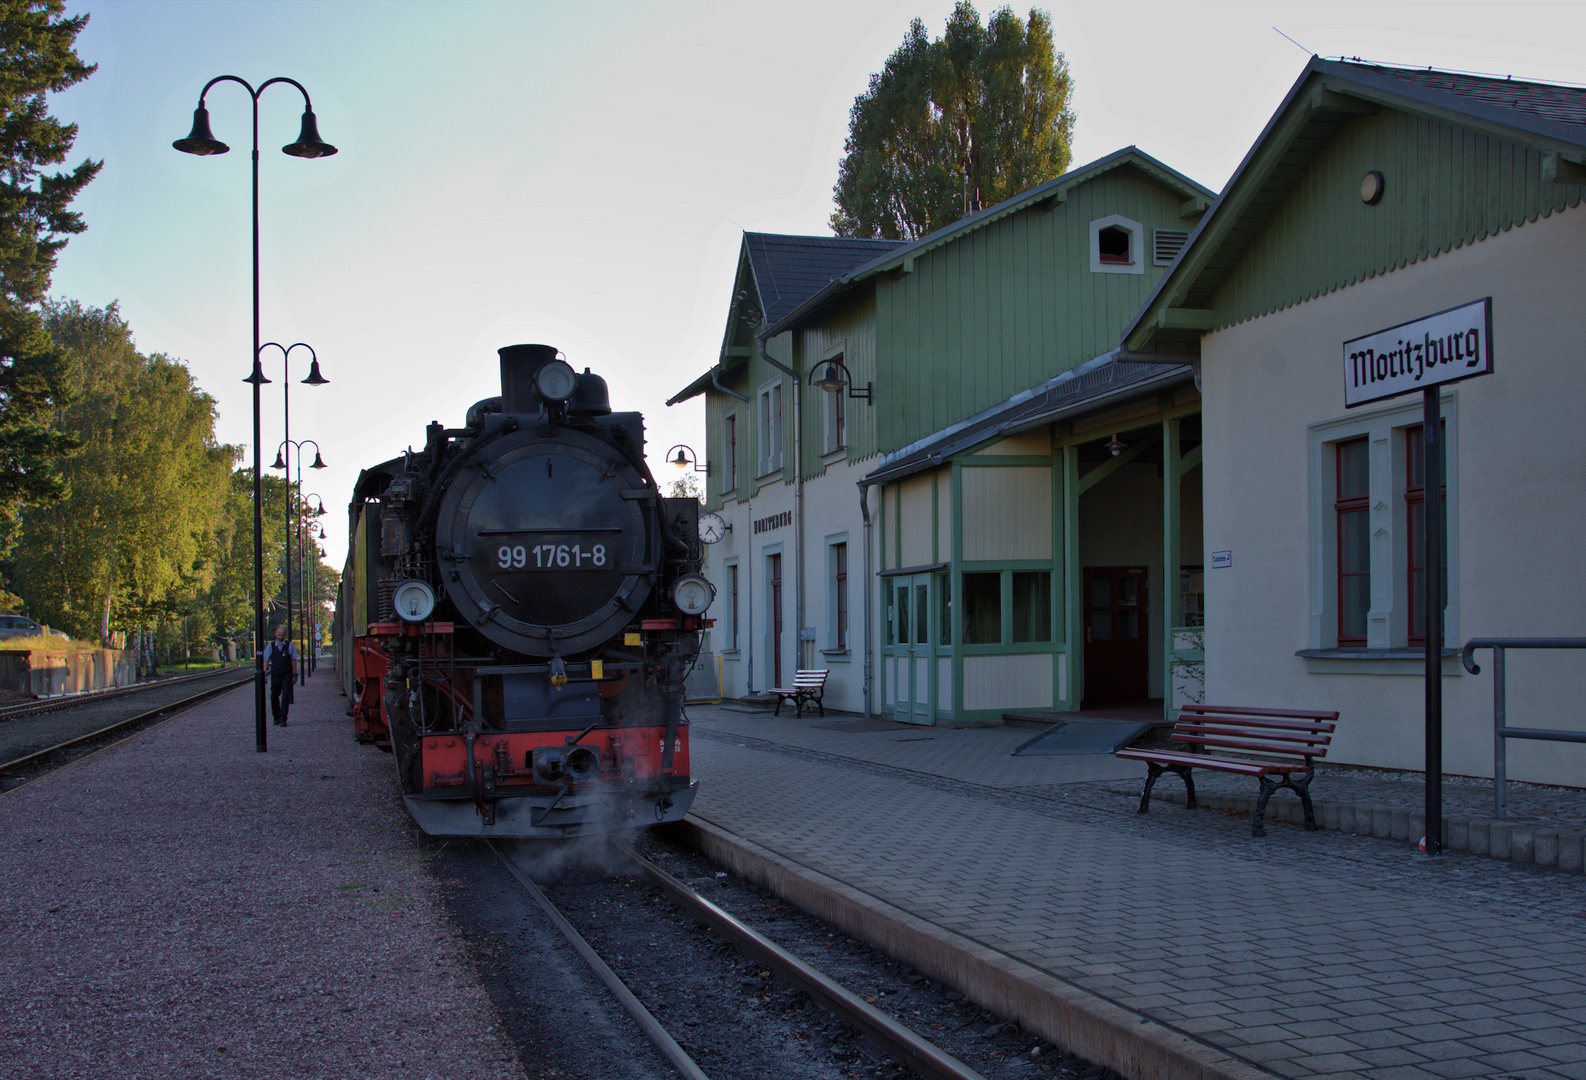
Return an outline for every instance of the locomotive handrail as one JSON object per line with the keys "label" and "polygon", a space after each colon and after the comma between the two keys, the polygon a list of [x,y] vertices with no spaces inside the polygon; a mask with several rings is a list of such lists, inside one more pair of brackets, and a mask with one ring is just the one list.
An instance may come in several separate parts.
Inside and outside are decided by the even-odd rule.
{"label": "locomotive handrail", "polygon": [[1507,722],[1506,685],[1506,649],[1586,649],[1586,637],[1525,638],[1521,637],[1472,638],[1461,650],[1462,665],[1472,674],[1479,674],[1481,669],[1474,661],[1474,650],[1486,648],[1493,650],[1494,722],[1494,816],[1499,819],[1506,818],[1506,740],[1512,738],[1542,741],[1586,743],[1586,731],[1510,727]]}

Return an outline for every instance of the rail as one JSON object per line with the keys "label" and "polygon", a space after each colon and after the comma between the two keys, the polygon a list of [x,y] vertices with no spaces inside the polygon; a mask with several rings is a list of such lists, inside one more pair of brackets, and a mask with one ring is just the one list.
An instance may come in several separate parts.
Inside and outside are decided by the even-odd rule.
{"label": "rail", "polygon": [[1506,818],[1506,740],[1512,738],[1562,742],[1586,743],[1586,731],[1571,731],[1552,729],[1509,727],[1507,719],[1505,651],[1509,649],[1586,649],[1586,638],[1576,637],[1560,638],[1475,638],[1466,643],[1461,652],[1462,665],[1472,674],[1479,674],[1481,669],[1474,661],[1474,650],[1488,648],[1493,650],[1494,721],[1494,817],[1500,819]]}

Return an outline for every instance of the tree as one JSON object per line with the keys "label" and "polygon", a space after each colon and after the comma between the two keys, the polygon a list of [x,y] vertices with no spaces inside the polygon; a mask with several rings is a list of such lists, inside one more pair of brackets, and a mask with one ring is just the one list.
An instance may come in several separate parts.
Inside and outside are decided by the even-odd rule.
{"label": "tree", "polygon": [[237,448],[215,443],[213,399],[195,387],[186,367],[164,355],[140,355],[115,304],[98,310],[67,302],[46,306],[44,326],[66,359],[64,383],[72,403],[57,410],[54,425],[77,445],[52,471],[61,499],[23,508],[21,538],[14,559],[19,587],[33,612],[83,638],[93,637],[108,645],[113,632],[145,629],[164,617],[191,613],[211,581]]}
{"label": "tree", "polygon": [[977,206],[991,205],[1067,171],[1074,115],[1069,107],[1072,85],[1063,53],[1055,52],[1049,14],[1032,8],[1027,23],[1006,6],[995,13],[985,28],[970,0],[959,0],[941,39],[931,42],[920,19],[915,19],[901,44],[850,110],[850,129],[834,192],[836,207],[829,224],[838,236],[912,240],[950,224]]}
{"label": "tree", "polygon": [[66,358],[43,327],[40,311],[58,255],[69,236],[85,229],[80,216],[67,207],[99,170],[102,164],[86,160],[70,172],[43,173],[42,168],[65,160],[78,130],[47,115],[45,95],[74,85],[96,70],[79,59],[72,48],[88,17],[60,18],[62,0],[0,0],[0,556],[13,543],[19,506],[60,497],[62,478],[50,466],[72,445],[70,435],[51,426],[66,394]]}

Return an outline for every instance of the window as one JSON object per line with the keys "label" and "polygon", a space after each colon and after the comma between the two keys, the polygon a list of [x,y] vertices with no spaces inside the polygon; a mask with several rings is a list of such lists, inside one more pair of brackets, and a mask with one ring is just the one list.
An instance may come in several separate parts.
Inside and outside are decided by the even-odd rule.
{"label": "window", "polygon": [[759,394],[759,475],[763,476],[782,469],[782,388],[779,381],[761,390]]}
{"label": "window", "polygon": [[963,574],[964,607],[963,616],[963,644],[997,644],[1001,642],[1001,572],[977,572]]}
{"label": "window", "polygon": [[1370,529],[1369,512],[1369,446],[1367,438],[1360,438],[1334,445],[1337,475],[1334,507],[1337,518],[1338,645],[1365,645],[1367,640],[1367,620],[1371,604]]}
{"label": "window", "polygon": [[729,414],[725,420],[723,460],[725,464],[723,483],[723,493],[736,491],[737,485],[738,461],[736,414]]}
{"label": "window", "polygon": [[1051,571],[1014,571],[1012,575],[1012,605],[1013,625],[1012,638],[1015,643],[1051,642],[1052,638]]}
{"label": "window", "polygon": [[1098,253],[1100,262],[1111,264],[1127,264],[1131,262],[1130,243],[1131,235],[1125,230],[1112,225],[1100,230],[1098,234]]}
{"label": "window", "polygon": [[[1308,648],[1301,654],[1333,663],[1321,654],[1336,648],[1382,652],[1381,656],[1362,655],[1363,660],[1393,659],[1385,654],[1424,643],[1424,515],[1426,499],[1421,435],[1422,403],[1411,401],[1310,426],[1311,531],[1310,536],[1311,603]],[[1443,393],[1445,466],[1444,503],[1448,538],[1456,536],[1458,508],[1457,395],[1451,391]],[[1451,541],[1444,551],[1445,633],[1449,642],[1458,638],[1458,549]],[[1346,670],[1325,664],[1312,670]]]}
{"label": "window", "polygon": [[830,542],[827,547],[828,597],[828,618],[827,651],[847,651],[849,647],[848,547],[845,539],[838,542]]}
{"label": "window", "polygon": [[[1406,523],[1407,606],[1408,638],[1409,644],[1425,644],[1426,629],[1424,613],[1426,581],[1425,542],[1426,529],[1424,424],[1403,429],[1406,469],[1405,483]],[[1445,528],[1444,545],[1445,555],[1441,562],[1442,579],[1441,586],[1446,605],[1448,589]],[[1441,490],[1446,521],[1446,502],[1447,484]]]}
{"label": "window", "polygon": [[1145,229],[1140,223],[1119,214],[1090,221],[1090,267],[1093,273],[1107,273],[1143,274],[1145,269],[1144,248]]}
{"label": "window", "polygon": [[[847,448],[846,432],[847,388],[844,387],[835,392],[822,392],[824,418],[823,453],[828,455]],[[842,362],[843,356],[839,353],[827,359]]]}

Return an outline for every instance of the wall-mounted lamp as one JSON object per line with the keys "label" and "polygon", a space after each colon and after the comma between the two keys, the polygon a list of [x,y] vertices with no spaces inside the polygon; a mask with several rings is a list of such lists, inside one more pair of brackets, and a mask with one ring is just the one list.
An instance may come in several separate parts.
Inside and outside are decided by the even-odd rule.
{"label": "wall-mounted lamp", "polygon": [[1114,433],[1106,446],[1113,456],[1119,456],[1126,447],[1126,444],[1120,439],[1118,434]]}
{"label": "wall-mounted lamp", "polygon": [[[667,451],[669,462],[680,469],[692,465],[695,472],[707,472],[709,467],[700,465],[696,454],[691,448],[683,444],[678,444]],[[676,456],[672,456],[675,450]]]}
{"label": "wall-mounted lamp", "polygon": [[832,359],[820,362],[810,374],[810,385],[817,387],[829,393],[840,393],[846,385],[849,398],[864,400],[873,407],[873,399],[872,395],[873,383],[868,382],[863,390],[854,389],[851,375],[845,365],[839,360]]}

